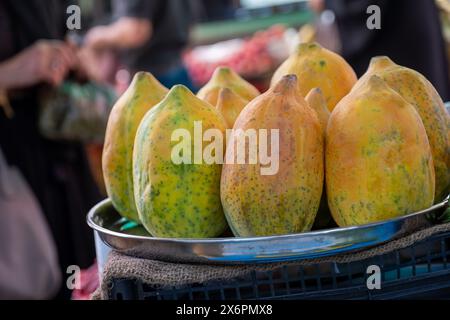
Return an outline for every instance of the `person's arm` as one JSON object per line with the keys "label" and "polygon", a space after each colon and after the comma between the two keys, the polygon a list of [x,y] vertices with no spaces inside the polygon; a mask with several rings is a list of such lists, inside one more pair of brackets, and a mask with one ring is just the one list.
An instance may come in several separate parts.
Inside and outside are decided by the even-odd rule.
{"label": "person's arm", "polygon": [[65,43],[58,41],[47,41],[43,40],[36,43],[11,58],[0,63],[0,90],[6,90],[29,87],[40,82],[46,82],[55,85],[60,84],[69,71],[76,63],[76,57],[71,48]]}
{"label": "person's arm", "polygon": [[86,45],[91,48],[98,49],[106,48],[129,49],[140,47],[148,41],[152,35],[152,20],[156,10],[157,6],[161,4],[161,0],[112,0],[114,16],[117,21],[107,26],[99,26],[94,28],[89,31],[86,37]]}
{"label": "person's arm", "polygon": [[13,117],[13,112],[9,102],[7,92],[12,89],[26,88],[41,82],[46,82],[56,86],[61,83],[69,71],[76,63],[76,56],[68,45],[59,41],[38,41],[38,42],[9,59],[0,63],[0,106],[4,111],[7,117]]}
{"label": "person's arm", "polygon": [[135,48],[141,46],[150,39],[152,32],[152,27],[151,22],[147,19],[128,17],[122,17],[111,25],[95,27],[89,31],[86,37],[86,46],[96,49],[110,48],[125,49]]}

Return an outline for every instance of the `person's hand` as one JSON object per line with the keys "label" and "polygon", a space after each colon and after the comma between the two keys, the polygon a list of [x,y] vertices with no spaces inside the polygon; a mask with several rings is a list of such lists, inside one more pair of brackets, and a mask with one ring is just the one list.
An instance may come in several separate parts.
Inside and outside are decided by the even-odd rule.
{"label": "person's hand", "polygon": [[77,62],[77,58],[72,47],[61,41],[39,41],[24,53],[24,65],[27,66],[27,70],[32,79],[36,82],[44,81],[54,85],[59,85]]}
{"label": "person's hand", "polygon": [[129,49],[141,47],[143,45],[150,39],[153,31],[151,21],[147,19],[136,18],[132,17],[123,17],[109,25],[95,27],[89,30],[85,37],[84,45],[89,48],[94,50],[109,49]]}
{"label": "person's hand", "polygon": [[33,85],[41,82],[45,82],[57,86],[62,82],[68,73],[77,63],[77,58],[74,51],[71,46],[61,41],[47,40],[40,40],[17,55],[5,63],[0,68],[4,74],[8,74],[8,77],[0,81],[4,88],[21,88]]}
{"label": "person's hand", "polygon": [[115,56],[113,52],[109,50],[94,50],[88,47],[82,47],[77,54],[79,63],[76,69],[77,75],[81,78],[85,78],[101,83],[107,83],[112,77],[115,67]]}
{"label": "person's hand", "polygon": [[89,48],[91,49],[100,50],[109,47],[108,34],[110,33],[108,29],[110,27],[106,26],[97,26],[91,29],[90,29],[86,35],[84,45]]}
{"label": "person's hand", "polygon": [[312,10],[317,13],[321,13],[325,9],[325,5],[324,0],[310,0],[308,4],[311,9]]}

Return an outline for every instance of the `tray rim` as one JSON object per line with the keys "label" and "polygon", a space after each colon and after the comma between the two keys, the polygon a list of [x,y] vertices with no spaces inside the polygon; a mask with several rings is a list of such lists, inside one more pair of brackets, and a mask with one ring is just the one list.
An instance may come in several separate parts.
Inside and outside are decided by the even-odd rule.
{"label": "tray rim", "polygon": [[317,236],[329,234],[344,233],[356,230],[360,231],[366,229],[371,229],[395,222],[400,222],[414,217],[449,205],[449,195],[441,202],[435,204],[428,208],[406,215],[382,221],[357,226],[339,227],[328,229],[280,235],[248,237],[229,237],[207,238],[166,238],[147,236],[133,235],[110,230],[95,223],[93,218],[96,212],[101,208],[107,206],[113,207],[111,199],[107,198],[96,204],[89,212],[86,217],[87,223],[93,230],[112,236],[123,238],[139,240],[175,243],[196,244],[215,244],[241,242],[262,242],[274,240],[281,240],[293,238],[297,239],[302,237]]}

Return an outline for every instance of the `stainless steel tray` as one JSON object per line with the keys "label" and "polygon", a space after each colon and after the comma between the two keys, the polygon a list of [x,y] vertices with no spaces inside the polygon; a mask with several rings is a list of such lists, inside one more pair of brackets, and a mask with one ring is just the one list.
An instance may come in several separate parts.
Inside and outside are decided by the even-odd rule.
{"label": "stainless steel tray", "polygon": [[387,221],[355,227],[338,228],[304,233],[277,236],[245,238],[185,239],[172,239],[151,237],[142,226],[132,226],[115,211],[110,200],[104,200],[93,208],[87,216],[87,221],[104,243],[113,249],[128,255],[145,258],[171,262],[229,264],[262,263],[313,258],[333,255],[339,253],[348,252],[380,244],[405,234],[412,232],[430,224],[428,217],[443,210],[448,204],[448,199],[423,211]]}

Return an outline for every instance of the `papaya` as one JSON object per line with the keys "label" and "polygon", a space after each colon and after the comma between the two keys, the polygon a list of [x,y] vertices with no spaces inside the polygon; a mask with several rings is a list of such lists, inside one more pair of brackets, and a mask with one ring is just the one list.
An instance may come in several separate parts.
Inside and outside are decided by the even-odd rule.
{"label": "papaya", "polygon": [[318,117],[322,127],[324,134],[325,134],[328,122],[330,115],[330,111],[328,110],[326,102],[322,92],[320,88],[313,88],[307,95],[305,99],[308,104],[316,113]]}
{"label": "papaya", "polygon": [[326,136],[326,183],[328,202],[334,220],[341,227],[367,224],[401,216],[427,208],[433,204],[435,179],[432,155],[425,128],[420,117],[415,108],[377,76],[371,76],[365,83],[341,100],[332,113],[328,125]]}
{"label": "papaya", "polygon": [[443,101],[434,87],[423,75],[416,71],[396,64],[392,60],[385,56],[373,57],[366,73],[358,82],[357,86],[363,85],[371,75],[376,75],[380,77],[393,89],[398,93],[407,101],[415,107],[421,118],[425,127],[433,155],[436,181],[435,192],[435,201],[438,202],[444,199],[450,193],[450,117],[445,108]]}
{"label": "papaya", "polygon": [[[137,131],[133,156],[133,174],[135,201],[141,222],[150,234],[157,237],[172,238],[199,238],[216,237],[222,234],[227,226],[220,201],[220,183],[223,158],[223,143],[219,144],[221,149],[215,150],[217,157],[222,153],[222,161],[209,164],[201,159],[195,160],[197,152],[196,144],[191,142],[197,140],[196,123],[201,125],[200,130],[205,132],[210,129],[214,129],[224,136],[226,126],[223,117],[207,103],[199,99],[183,85],[178,85],[173,87],[164,99],[145,115]],[[207,146],[203,149],[203,144],[198,147],[205,155]],[[187,143],[187,148],[177,148],[183,142]]]}
{"label": "papaya", "polygon": [[[313,88],[307,95],[305,99],[309,106],[311,108],[315,111],[320,121],[324,138],[326,131],[328,122],[330,115],[330,113],[328,109],[322,92],[320,88]],[[326,188],[324,187],[319,207],[315,221],[312,229],[322,229],[333,226],[333,219],[330,211],[328,207],[326,193]]]}
{"label": "papaya", "polygon": [[150,73],[138,72],[134,77],[129,87],[112,108],[108,121],[102,157],[102,169],[107,193],[117,211],[124,217],[139,223],[139,219],[134,200],[132,176],[132,158],[135,135],[138,127],[142,119],[148,110],[161,101],[169,90],[162,85]]}
{"label": "papaya", "polygon": [[310,90],[317,87],[321,89],[324,95],[329,110],[332,111],[337,103],[346,95],[348,94],[357,80],[356,74],[349,64],[339,55],[322,47],[316,43],[302,43],[297,48],[293,54],[277,69],[272,78],[271,85],[275,85],[285,74],[295,74],[298,78],[298,87],[300,94],[304,97],[308,94]]}
{"label": "papaya", "polygon": [[219,92],[216,108],[222,115],[226,122],[227,128],[232,129],[235,122],[240,113],[243,109],[248,103],[248,101],[242,98],[238,95],[234,93],[231,89],[227,88],[222,88]]}
{"label": "papaya", "polygon": [[197,95],[199,98],[209,103],[213,106],[216,105],[219,97],[219,93],[222,88],[228,88],[245,100],[249,101],[257,97],[260,93],[258,89],[238,75],[235,71],[227,67],[218,67],[214,72],[210,80],[204,87],[200,89]]}
{"label": "papaya", "polygon": [[[221,185],[221,198],[226,218],[233,233],[240,237],[277,235],[300,232],[310,230],[316,215],[322,193],[324,169],[323,158],[324,143],[322,130],[318,117],[299,94],[297,88],[298,84],[296,75],[286,75],[279,82],[265,93],[250,102],[239,115],[229,139],[226,152],[226,161],[223,167]],[[239,139],[255,130],[261,136],[262,128],[270,132],[270,142],[266,148],[277,161],[278,168],[269,174],[264,174],[262,169],[267,167],[259,156],[259,161],[249,162],[254,157],[249,153],[250,148],[245,149],[246,164],[231,160],[239,151]],[[262,150],[263,139],[259,138],[258,150]],[[278,140],[271,133],[278,132]]]}

